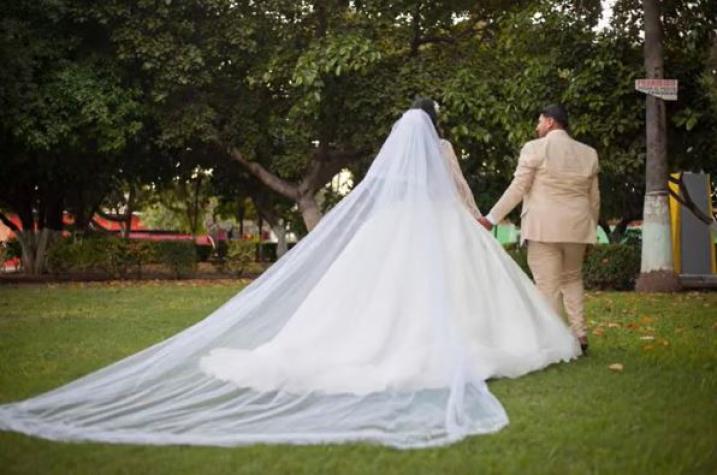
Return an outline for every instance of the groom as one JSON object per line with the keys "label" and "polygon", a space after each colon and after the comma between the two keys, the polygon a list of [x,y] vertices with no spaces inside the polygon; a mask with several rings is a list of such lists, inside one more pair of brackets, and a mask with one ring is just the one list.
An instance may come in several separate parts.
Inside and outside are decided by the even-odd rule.
{"label": "groom", "polygon": [[480,218],[481,224],[489,230],[503,219],[519,202],[523,201],[521,216],[521,241],[528,241],[528,263],[538,288],[557,312],[561,314],[561,303],[565,308],[572,331],[579,340],[583,352],[587,352],[588,344],[584,319],[584,294],[582,278],[582,263],[587,244],[595,243],[600,201],[598,183],[598,156],[594,149],[571,138],[568,131],[568,113],[561,105],[550,105],[541,111],[536,128],[538,138],[523,145],[512,182],[487,216]]}

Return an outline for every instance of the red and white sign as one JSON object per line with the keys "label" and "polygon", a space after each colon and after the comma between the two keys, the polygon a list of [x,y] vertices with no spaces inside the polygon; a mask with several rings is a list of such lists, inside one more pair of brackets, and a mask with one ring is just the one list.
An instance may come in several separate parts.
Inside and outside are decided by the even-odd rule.
{"label": "red and white sign", "polygon": [[675,101],[677,100],[678,86],[678,80],[672,79],[637,79],[635,82],[635,90],[666,100]]}

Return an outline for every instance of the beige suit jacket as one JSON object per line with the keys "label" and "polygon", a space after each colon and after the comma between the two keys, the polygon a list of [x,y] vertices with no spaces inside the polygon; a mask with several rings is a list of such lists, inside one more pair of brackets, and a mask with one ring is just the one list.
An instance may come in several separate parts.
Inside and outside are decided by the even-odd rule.
{"label": "beige suit jacket", "polygon": [[524,201],[521,216],[521,239],[547,242],[595,243],[600,203],[598,180],[598,158],[596,150],[573,139],[564,130],[553,130],[544,137],[526,143],[521,152],[514,179],[488,215],[497,223],[501,221],[519,202]]}

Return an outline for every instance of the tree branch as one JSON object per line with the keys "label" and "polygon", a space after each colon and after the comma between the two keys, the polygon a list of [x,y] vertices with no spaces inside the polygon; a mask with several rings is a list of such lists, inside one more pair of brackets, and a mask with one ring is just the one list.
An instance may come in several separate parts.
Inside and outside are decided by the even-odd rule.
{"label": "tree branch", "polygon": [[311,162],[309,168],[300,185],[299,189],[304,192],[315,192],[331,179],[337,173],[352,162],[367,154],[366,150],[335,150],[333,151],[317,152]]}
{"label": "tree branch", "polygon": [[297,186],[277,176],[265,168],[260,164],[256,162],[250,161],[243,157],[240,151],[234,148],[230,148],[229,151],[231,158],[237,161],[268,187],[274,191],[284,196],[293,200],[298,200],[299,191]]}

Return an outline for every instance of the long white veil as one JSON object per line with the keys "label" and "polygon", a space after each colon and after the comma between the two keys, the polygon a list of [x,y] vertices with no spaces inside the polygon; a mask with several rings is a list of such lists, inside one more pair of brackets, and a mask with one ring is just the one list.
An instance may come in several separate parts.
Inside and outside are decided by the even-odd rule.
{"label": "long white veil", "polygon": [[461,204],[447,166],[440,153],[439,138],[426,113],[411,109],[397,122],[362,182],[324,217],[315,229],[259,278],[201,322],[167,340],[52,391],[24,401],[0,406],[0,427],[52,439],[157,444],[242,445],[252,443],[310,443],[368,441],[404,448],[446,444],[468,435],[496,431],[507,423],[506,413],[482,381],[490,376],[515,376],[576,355],[575,343],[565,326],[539,298],[533,286],[490,235],[479,227]]}

